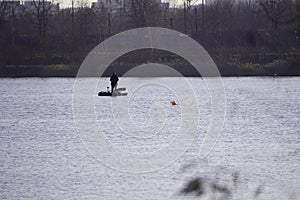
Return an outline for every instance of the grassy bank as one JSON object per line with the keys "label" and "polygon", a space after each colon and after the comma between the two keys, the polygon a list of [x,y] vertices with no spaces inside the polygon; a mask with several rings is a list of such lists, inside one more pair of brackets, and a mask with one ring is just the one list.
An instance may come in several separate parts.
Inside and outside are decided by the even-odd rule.
{"label": "grassy bank", "polygon": [[[219,57],[217,56],[213,57],[213,58],[217,65],[222,76],[296,76],[300,76],[300,55],[296,54],[292,54],[292,56],[282,55],[259,55],[254,55],[241,56],[231,55]],[[164,64],[173,68],[180,72],[183,75],[188,77],[199,76],[195,68],[182,58],[173,55],[165,56],[167,55],[161,56],[166,59],[163,59],[158,56],[153,56],[153,54],[149,60],[149,56],[142,57],[137,55],[133,56],[131,55],[129,60],[128,55],[113,62],[104,73],[104,76],[109,76],[113,71],[117,73],[121,76],[129,70],[141,64],[152,62]],[[9,65],[0,67],[0,77],[75,77],[80,66],[80,64],[53,64],[51,65]],[[93,77],[96,73],[87,74],[87,76]]]}

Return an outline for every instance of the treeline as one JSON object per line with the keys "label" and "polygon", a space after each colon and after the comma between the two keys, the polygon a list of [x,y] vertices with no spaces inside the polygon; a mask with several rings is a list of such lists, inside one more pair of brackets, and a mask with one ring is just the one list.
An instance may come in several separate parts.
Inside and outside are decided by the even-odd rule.
{"label": "treeline", "polygon": [[[188,0],[180,7],[173,8],[159,3],[155,0],[131,0],[128,6],[112,12],[104,6],[90,7],[85,1],[81,1],[75,5],[53,12],[53,4],[47,3],[43,0],[34,0],[31,9],[19,9],[17,4],[8,4],[4,1],[0,2],[0,66],[5,73],[14,73],[19,70],[11,68],[21,66],[43,66],[48,65],[61,66],[67,75],[75,75],[77,69],[89,51],[101,42],[112,35],[132,28],[152,26],[170,28],[188,34],[206,48],[216,61],[223,74],[240,73],[251,71],[255,73],[265,68],[274,74],[278,71],[270,70],[273,64],[280,68],[290,64],[294,66],[297,65],[300,52],[300,7],[292,0],[247,0],[243,1],[231,0],[211,0],[209,4],[193,4],[194,1]],[[139,56],[129,55],[119,62],[125,65],[131,65],[135,62],[139,63]],[[177,62],[167,61],[176,67],[182,63],[179,57],[164,55]],[[160,55],[148,50],[147,54],[150,60],[155,56]],[[298,69],[294,69],[293,73],[299,73]],[[32,67],[33,72],[37,67]],[[54,76],[56,72],[54,68]]]}

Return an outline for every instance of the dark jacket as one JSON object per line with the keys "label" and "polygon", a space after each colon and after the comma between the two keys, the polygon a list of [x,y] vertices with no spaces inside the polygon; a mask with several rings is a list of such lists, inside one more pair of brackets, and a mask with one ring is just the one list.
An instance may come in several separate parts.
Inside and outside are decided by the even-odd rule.
{"label": "dark jacket", "polygon": [[110,79],[112,85],[118,84],[117,83],[119,80],[118,76],[115,74],[113,74]]}

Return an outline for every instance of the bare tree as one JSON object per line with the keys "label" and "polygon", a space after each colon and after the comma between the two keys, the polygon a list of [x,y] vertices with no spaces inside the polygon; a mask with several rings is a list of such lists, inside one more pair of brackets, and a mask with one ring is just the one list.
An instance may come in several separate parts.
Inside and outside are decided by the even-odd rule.
{"label": "bare tree", "polygon": [[132,19],[137,27],[144,27],[151,24],[153,26],[157,25],[156,24],[156,21],[160,20],[160,15],[159,17],[160,9],[158,3],[154,0],[131,0],[131,8],[129,14]]}
{"label": "bare tree", "polygon": [[52,9],[53,4],[44,0],[33,0],[34,10],[34,14],[36,18],[39,32],[40,38],[44,41],[46,37],[47,32],[48,20],[50,14],[50,10]]}
{"label": "bare tree", "polygon": [[0,24],[3,20],[4,21],[6,11],[7,7],[7,4],[5,2],[1,1],[0,4]]}
{"label": "bare tree", "polygon": [[278,28],[278,25],[283,24],[289,23],[289,22],[293,21],[294,11],[295,6],[292,0],[260,0],[258,1],[257,1],[261,9],[269,21],[271,22],[272,28]]}

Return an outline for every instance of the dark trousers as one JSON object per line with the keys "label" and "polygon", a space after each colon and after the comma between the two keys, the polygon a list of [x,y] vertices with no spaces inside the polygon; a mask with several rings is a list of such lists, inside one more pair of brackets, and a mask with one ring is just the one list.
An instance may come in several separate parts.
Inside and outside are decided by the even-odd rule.
{"label": "dark trousers", "polygon": [[117,87],[117,83],[111,83],[111,90],[112,94],[113,92]]}

